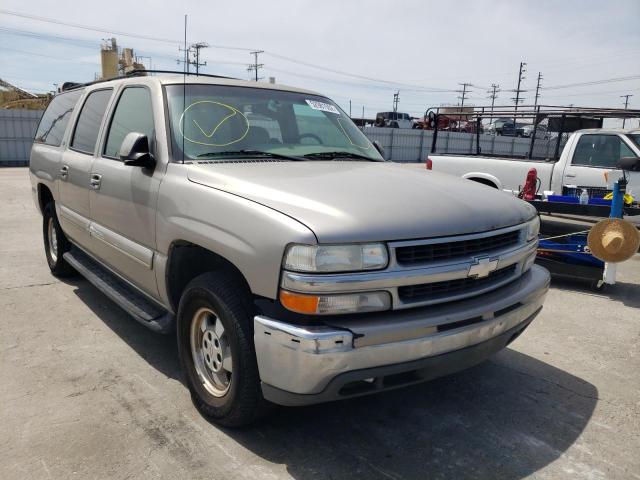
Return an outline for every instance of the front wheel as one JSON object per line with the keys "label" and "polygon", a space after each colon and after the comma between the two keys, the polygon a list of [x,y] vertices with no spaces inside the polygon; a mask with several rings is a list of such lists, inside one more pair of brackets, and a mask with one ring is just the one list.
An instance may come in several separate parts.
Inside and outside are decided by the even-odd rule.
{"label": "front wheel", "polygon": [[193,402],[200,412],[215,422],[225,426],[240,426],[250,423],[262,412],[265,402],[262,397],[253,340],[253,331],[250,300],[243,285],[235,279],[232,273],[223,271],[203,274],[190,282],[180,300],[177,329],[179,354]]}
{"label": "front wheel", "polygon": [[61,228],[58,221],[55,209],[55,203],[49,202],[45,207],[43,213],[43,236],[46,259],[50,269],[53,275],[59,277],[73,276],[76,272],[66,261],[62,255],[71,249],[71,245]]}

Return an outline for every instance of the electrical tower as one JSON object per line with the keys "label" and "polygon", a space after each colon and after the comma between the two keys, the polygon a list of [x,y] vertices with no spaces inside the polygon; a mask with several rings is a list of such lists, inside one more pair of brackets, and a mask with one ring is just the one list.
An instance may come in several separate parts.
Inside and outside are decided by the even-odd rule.
{"label": "electrical tower", "polygon": [[543,78],[543,77],[540,71],[538,74],[534,103],[534,109],[538,104],[538,100],[540,96],[541,82]]}
{"label": "electrical tower", "polygon": [[[622,95],[619,97],[624,98],[625,98],[624,107],[625,110],[627,110],[629,101],[629,97],[630,97],[634,96],[632,94],[628,94],[626,95]],[[624,130],[626,122],[626,118],[623,118],[623,123],[622,127]]]}
{"label": "electrical tower", "polygon": [[258,61],[258,56],[260,53],[264,53],[265,52],[261,50],[259,51],[253,51],[249,54],[254,56],[254,63],[247,68],[247,71],[250,72],[254,71],[255,73],[255,82],[259,81],[262,77],[259,77],[259,69],[264,67],[264,64],[259,64]]}
{"label": "electrical tower", "polygon": [[[526,71],[525,67],[528,65],[524,62],[520,62],[517,87],[515,90],[511,90],[517,95],[511,98],[515,105],[515,110],[517,113],[518,105],[524,100],[521,96],[521,94],[527,91],[521,88],[522,82],[526,77],[523,76]],[[516,122],[516,118],[514,115],[514,125]]]}
{"label": "electrical tower", "polygon": [[486,97],[491,99],[491,106],[490,123],[492,122],[492,118],[494,107],[495,100],[497,99],[497,93],[500,92],[499,85],[497,84],[492,84],[491,86],[491,90],[488,90],[489,95],[490,96]]}
{"label": "electrical tower", "polygon": [[460,109],[461,111],[464,107],[464,103],[468,93],[468,88],[474,86],[470,83],[458,83],[463,87],[462,90],[457,90],[455,91],[462,94],[458,97],[460,100]]}
{"label": "electrical tower", "polygon": [[393,104],[394,120],[397,120],[397,116],[396,115],[399,102],[399,91],[393,95]]}

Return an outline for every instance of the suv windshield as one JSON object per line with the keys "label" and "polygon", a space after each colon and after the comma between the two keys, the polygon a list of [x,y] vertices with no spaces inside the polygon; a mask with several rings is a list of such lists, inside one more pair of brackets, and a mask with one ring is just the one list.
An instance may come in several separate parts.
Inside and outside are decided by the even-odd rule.
{"label": "suv windshield", "polygon": [[639,148],[640,146],[640,133],[634,133],[632,134],[627,134],[627,137],[633,141]]}
{"label": "suv windshield", "polygon": [[231,157],[268,156],[298,160],[323,160],[341,157],[353,159],[379,161],[383,160],[374,146],[337,105],[327,98],[314,95],[262,88],[200,84],[185,86],[183,95],[183,85],[170,85],[166,87],[171,129],[173,160],[204,158],[223,161]]}

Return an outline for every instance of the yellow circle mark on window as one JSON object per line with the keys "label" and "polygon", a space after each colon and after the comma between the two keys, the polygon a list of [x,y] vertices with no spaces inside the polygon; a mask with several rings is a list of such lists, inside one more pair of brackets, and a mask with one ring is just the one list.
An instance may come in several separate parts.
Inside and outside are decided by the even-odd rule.
{"label": "yellow circle mark on window", "polygon": [[[220,147],[227,146],[238,142],[245,138],[249,131],[249,121],[243,113],[235,107],[219,102],[207,100],[202,100],[190,104],[183,112],[180,118],[179,125],[180,132],[185,139],[192,143],[202,145]],[[206,104],[223,107],[230,112],[219,120],[211,130],[207,127],[203,128],[195,118],[191,120],[204,139],[212,139],[220,127],[239,114],[244,122],[244,128],[241,128],[238,137],[223,143],[215,143],[214,141],[196,140],[187,136],[184,131],[185,114],[195,106],[201,106]],[[215,113],[214,117],[219,115]],[[214,113],[213,107],[211,112]]]}

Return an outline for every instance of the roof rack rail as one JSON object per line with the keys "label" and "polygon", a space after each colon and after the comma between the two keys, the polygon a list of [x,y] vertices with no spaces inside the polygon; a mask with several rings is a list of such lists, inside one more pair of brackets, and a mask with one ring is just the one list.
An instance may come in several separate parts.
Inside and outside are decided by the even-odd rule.
{"label": "roof rack rail", "polygon": [[175,74],[179,75],[200,76],[214,78],[230,79],[235,80],[239,80],[239,79],[232,77],[217,75],[189,72],[169,70],[147,69],[138,69],[127,72],[124,77],[133,76],[142,76],[148,73],[156,73]]}
{"label": "roof rack rail", "polygon": [[61,92],[65,92],[71,90],[109,81],[121,79],[136,76],[143,76],[148,73],[162,73],[195,76],[201,76],[205,77],[238,80],[237,78],[217,75],[178,71],[166,70],[159,70],[153,69],[147,70],[137,69],[127,72],[122,76],[110,77],[83,83],[79,82],[64,82],[61,88]]}

